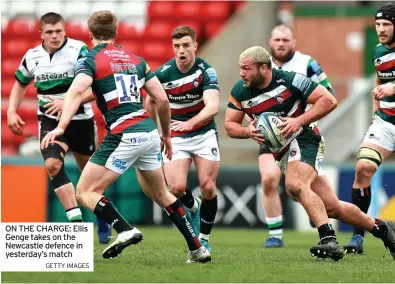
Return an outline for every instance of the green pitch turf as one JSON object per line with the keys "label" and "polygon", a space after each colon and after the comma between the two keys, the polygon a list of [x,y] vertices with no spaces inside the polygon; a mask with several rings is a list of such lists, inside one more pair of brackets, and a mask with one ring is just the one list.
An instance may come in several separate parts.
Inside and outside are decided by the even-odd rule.
{"label": "green pitch turf", "polygon": [[[268,282],[376,282],[395,282],[395,262],[390,256],[380,240],[368,235],[365,241],[365,253],[361,255],[346,255],[339,263],[331,260],[317,260],[310,255],[309,248],[318,241],[317,233],[299,233],[287,230],[284,235],[286,248],[277,249],[262,249],[261,245],[269,233],[265,230],[220,229],[216,228],[210,240],[213,250],[212,254],[213,260],[210,264],[185,264],[187,249],[183,239],[175,228],[148,227],[139,227],[144,236],[143,242],[136,246],[126,248],[119,258],[107,260],[102,258],[101,253],[105,246],[95,243],[94,272],[85,273],[81,272],[68,273],[64,272],[50,273],[2,273],[2,282],[24,283],[49,283],[70,282],[77,283],[162,282]],[[339,240],[342,245],[349,240],[350,234],[338,234]]]}

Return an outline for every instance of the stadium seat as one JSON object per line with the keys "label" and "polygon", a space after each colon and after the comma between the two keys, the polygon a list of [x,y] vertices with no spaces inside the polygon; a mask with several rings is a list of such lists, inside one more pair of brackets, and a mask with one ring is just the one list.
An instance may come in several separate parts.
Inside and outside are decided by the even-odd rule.
{"label": "stadium seat", "polygon": [[207,3],[203,3],[195,1],[182,1],[184,2],[180,2],[175,5],[175,9],[173,17],[192,20],[197,20],[204,21],[207,19],[206,16],[202,16],[202,10],[205,4]]}
{"label": "stadium seat", "polygon": [[245,4],[245,1],[235,1],[234,0],[233,5],[235,11],[239,10],[243,8]]}
{"label": "stadium seat", "polygon": [[117,41],[118,44],[122,46],[122,49],[123,47],[125,51],[129,51],[134,53],[139,56],[140,56],[141,52],[142,45],[141,42],[137,41]]}
{"label": "stadium seat", "polygon": [[205,16],[204,18],[205,22],[207,19],[214,20],[225,20],[230,15],[231,9],[231,2],[221,1],[216,1],[214,2],[206,2],[203,6],[203,8],[201,14]]}
{"label": "stadium seat", "polygon": [[15,81],[13,78],[11,78],[7,80],[6,79],[2,79],[1,82],[1,96],[2,98],[9,97],[13,86]]}
{"label": "stadium seat", "polygon": [[148,6],[148,10],[147,12],[149,21],[154,20],[164,20],[173,18],[176,14],[175,11],[176,7],[181,2],[163,1],[151,1]]}
{"label": "stadium seat", "polygon": [[150,60],[161,60],[165,62],[171,59],[174,55],[171,44],[169,43],[158,41],[160,42],[146,42],[142,47],[142,55],[147,61]]}
{"label": "stadium seat", "polygon": [[1,68],[2,74],[2,78],[7,77],[13,77],[20,64],[21,60],[22,59],[12,58],[2,58],[2,64]]}
{"label": "stadium seat", "polygon": [[155,72],[159,67],[160,66],[165,63],[165,61],[151,60],[147,61],[147,62],[152,72]]}
{"label": "stadium seat", "polygon": [[5,145],[3,144],[1,148],[1,152],[2,156],[9,156],[16,155],[17,153],[17,149],[14,145],[10,144],[9,145],[5,144]]}
{"label": "stadium seat", "polygon": [[15,135],[10,129],[7,124],[7,121],[3,122],[2,123],[1,128],[2,126],[1,134],[1,138],[2,146],[5,145],[12,145],[15,147],[19,146],[26,138],[27,137],[23,136]]}
{"label": "stadium seat", "polygon": [[28,86],[26,92],[25,97],[34,98],[38,97],[37,96],[37,90],[34,86],[33,80]]}
{"label": "stadium seat", "polygon": [[207,38],[210,39],[214,37],[222,28],[224,24],[224,22],[211,22],[205,25],[205,29],[204,33]]}
{"label": "stadium seat", "polygon": [[32,48],[31,41],[27,39],[11,39],[7,40],[2,41],[2,50],[3,56],[20,58],[21,59],[27,51],[31,48]]}
{"label": "stadium seat", "polygon": [[136,39],[140,36],[138,31],[134,22],[121,22],[118,27],[117,41],[120,40],[127,40]]}
{"label": "stadium seat", "polygon": [[199,39],[201,37],[202,31],[202,27],[203,27],[202,23],[201,23],[197,21],[193,21],[186,19],[188,20],[182,20],[178,22],[178,25],[183,26],[188,26],[195,30],[197,39]]}
{"label": "stadium seat", "polygon": [[165,21],[154,21],[149,23],[148,23],[145,29],[144,35],[144,39],[166,39],[170,42],[170,38],[172,30],[177,26],[176,23],[172,23]]}
{"label": "stadium seat", "polygon": [[89,41],[89,31],[88,26],[86,21],[74,20],[70,21],[67,21],[65,25],[66,27],[66,34],[71,38],[83,41],[86,43]]}
{"label": "stadium seat", "polygon": [[3,35],[3,32],[1,37],[8,38],[25,37],[26,39],[26,35],[28,35],[36,32],[37,33],[39,32],[39,28],[38,21],[35,19],[24,20],[22,19],[14,19],[9,21],[6,29]]}

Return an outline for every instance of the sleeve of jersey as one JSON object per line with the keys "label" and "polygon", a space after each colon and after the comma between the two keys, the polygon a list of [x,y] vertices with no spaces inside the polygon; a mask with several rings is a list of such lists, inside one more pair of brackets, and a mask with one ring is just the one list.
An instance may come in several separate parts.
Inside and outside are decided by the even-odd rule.
{"label": "sleeve of jersey", "polygon": [[214,68],[210,67],[206,69],[203,74],[203,91],[211,89],[219,90],[218,77],[216,72]]}
{"label": "sleeve of jersey", "polygon": [[27,85],[32,81],[34,77],[28,69],[27,66],[26,59],[26,55],[25,55],[22,60],[15,74],[15,79],[23,85]]}
{"label": "sleeve of jersey", "polygon": [[295,75],[292,81],[292,86],[301,96],[304,101],[307,101],[308,98],[312,93],[318,86],[319,84],[315,82],[303,75],[298,73],[295,73]]}
{"label": "sleeve of jersey", "polygon": [[229,99],[227,107],[232,109],[242,111],[240,96],[240,92],[237,83],[232,89],[230,96],[229,94]]}
{"label": "sleeve of jersey", "polygon": [[145,74],[144,72],[145,79],[145,83],[147,82],[154,77],[155,77],[155,73],[153,72],[152,71],[149,66],[146,62],[141,56],[140,58],[142,63],[145,71],[144,70]]}
{"label": "sleeve of jersey", "polygon": [[80,50],[77,60],[82,59],[80,58],[86,57],[89,52],[89,48],[85,45],[83,45]]}
{"label": "sleeve of jersey", "polygon": [[91,56],[85,56],[87,57],[82,57],[79,59],[77,61],[75,65],[75,76],[77,76],[79,74],[85,74],[93,78],[95,73],[94,60]]}
{"label": "sleeve of jersey", "polygon": [[307,74],[306,72],[307,77],[314,81],[315,82],[320,84],[326,88],[331,94],[335,96],[336,95],[334,90],[327,76],[319,64],[315,59],[311,58],[310,59],[307,68]]}

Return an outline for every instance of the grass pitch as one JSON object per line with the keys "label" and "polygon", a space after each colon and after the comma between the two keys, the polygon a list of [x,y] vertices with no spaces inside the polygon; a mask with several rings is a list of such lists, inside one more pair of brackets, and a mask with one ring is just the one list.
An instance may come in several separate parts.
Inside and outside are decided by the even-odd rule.
{"label": "grass pitch", "polygon": [[[311,256],[309,251],[310,247],[318,242],[318,233],[300,233],[289,231],[284,232],[285,247],[278,249],[264,249],[260,247],[269,233],[265,230],[225,229],[214,228],[210,241],[213,249],[212,255],[213,259],[212,263],[204,264],[185,264],[187,252],[187,247],[182,237],[175,228],[165,227],[139,227],[144,236],[144,240],[136,246],[127,247],[119,258],[107,260],[102,258],[101,253],[105,246],[95,242],[94,272],[85,273],[81,272],[70,272],[42,273],[32,272],[20,273],[12,272],[2,273],[2,283],[36,283],[89,283],[172,282],[196,282],[200,283],[211,282],[325,282],[364,282],[368,283],[377,282],[395,282],[395,262],[384,248],[382,242],[368,234],[365,240],[365,253],[361,255],[346,255],[339,263],[331,260],[317,260]],[[339,241],[342,245],[349,240],[351,234],[338,234]]]}

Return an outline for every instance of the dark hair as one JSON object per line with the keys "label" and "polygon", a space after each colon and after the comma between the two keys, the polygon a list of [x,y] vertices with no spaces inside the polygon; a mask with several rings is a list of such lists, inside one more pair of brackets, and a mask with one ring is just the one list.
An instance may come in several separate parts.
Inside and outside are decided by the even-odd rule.
{"label": "dark hair", "polygon": [[100,11],[93,13],[90,17],[88,21],[88,26],[90,31],[95,39],[102,40],[108,40],[115,39],[117,31],[117,19],[115,15],[110,11],[106,10],[104,11]]}
{"label": "dark hair", "polygon": [[40,26],[40,30],[42,30],[42,29],[45,24],[49,24],[54,25],[60,22],[64,24],[64,20],[62,16],[59,14],[52,12],[51,12],[44,14],[40,19],[40,23],[39,21]]}
{"label": "dark hair", "polygon": [[195,40],[196,42],[196,31],[191,28],[187,26],[178,26],[172,31],[171,38],[174,39],[180,39],[186,36],[190,36],[194,42]]}

